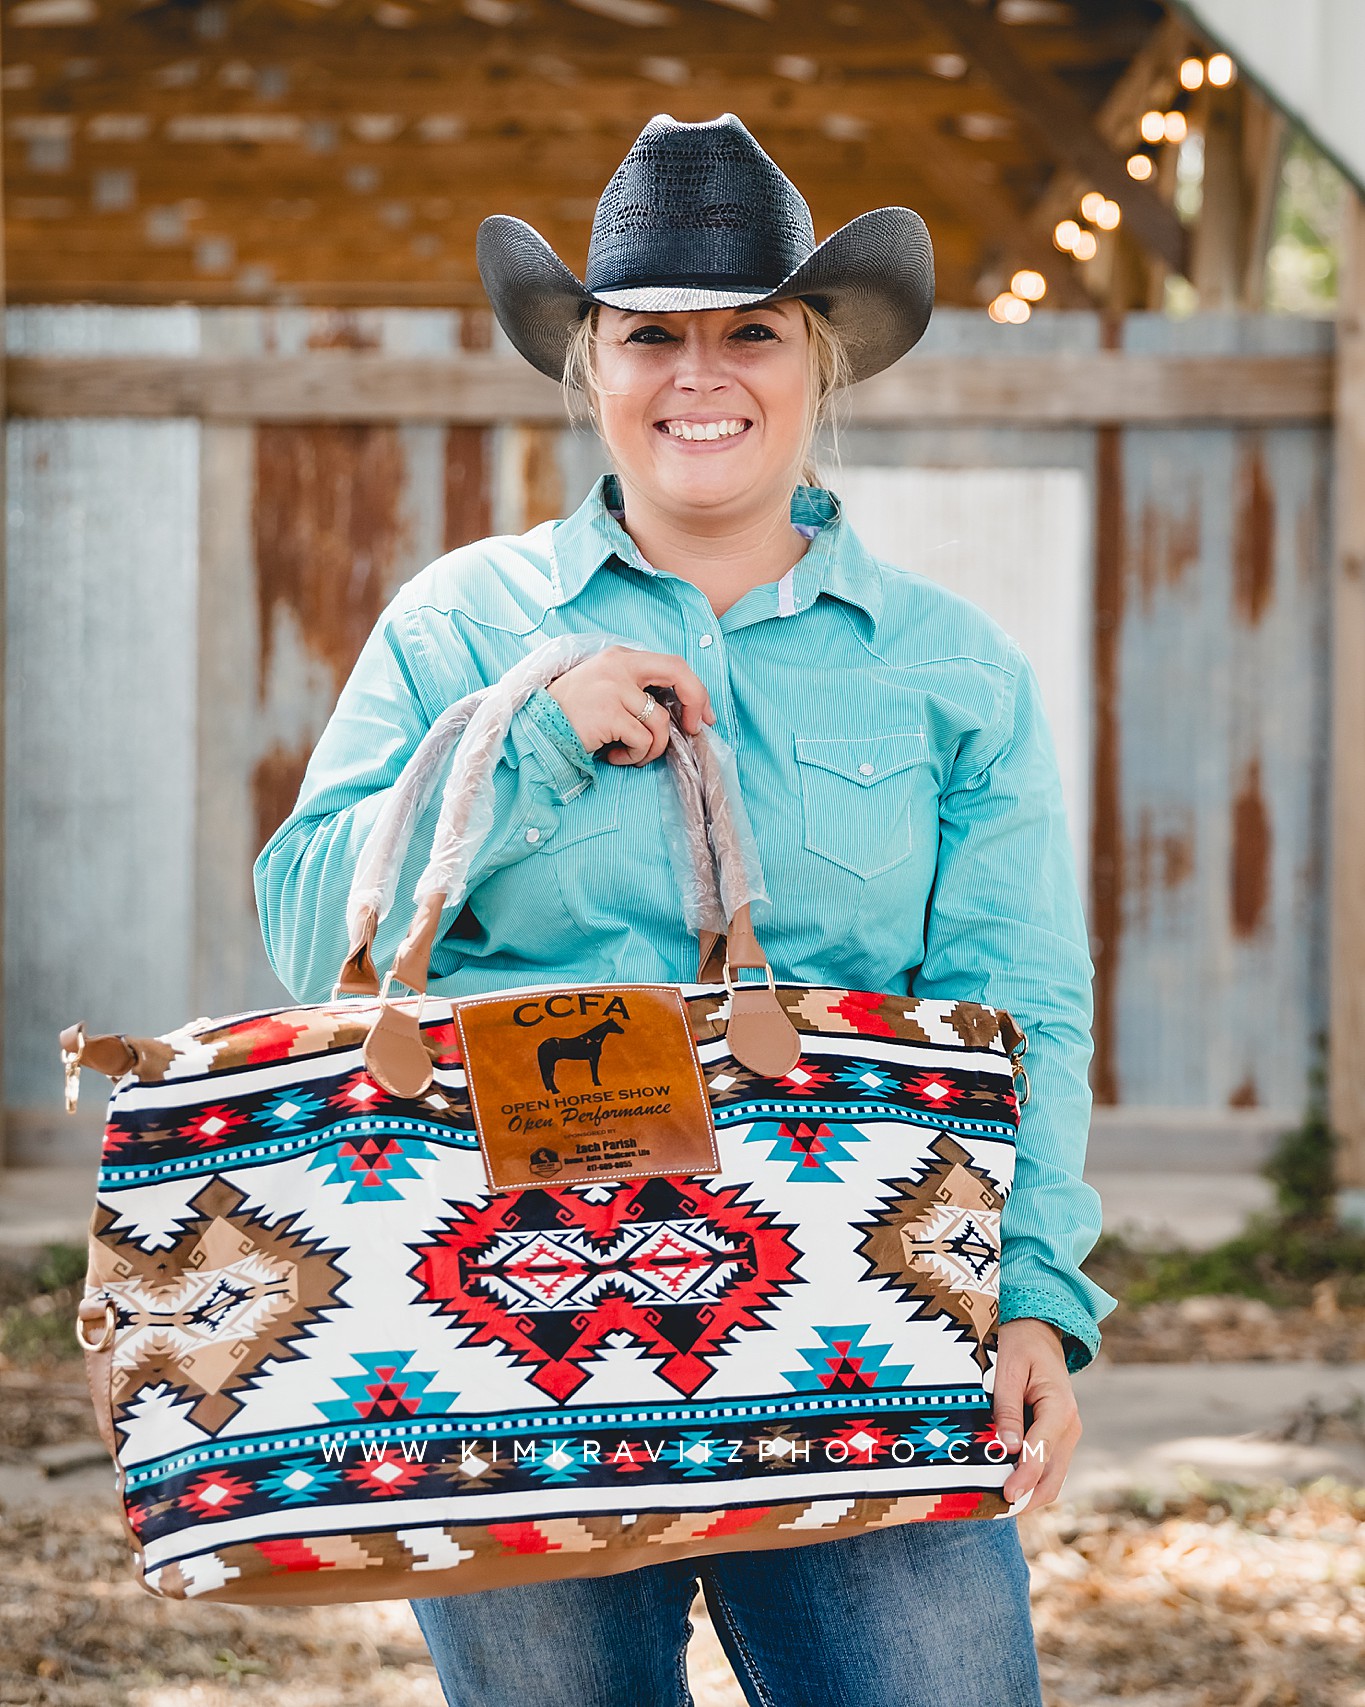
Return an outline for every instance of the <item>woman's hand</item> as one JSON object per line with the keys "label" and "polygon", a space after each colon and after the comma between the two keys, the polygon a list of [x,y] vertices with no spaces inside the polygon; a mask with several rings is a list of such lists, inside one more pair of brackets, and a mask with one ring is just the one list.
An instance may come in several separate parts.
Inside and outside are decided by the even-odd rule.
{"label": "woman's hand", "polygon": [[1059,1493],[1083,1428],[1066,1365],[1061,1335],[1053,1325],[1036,1318],[1019,1318],[1000,1325],[992,1412],[997,1433],[1012,1453],[1019,1450],[1023,1433],[1023,1404],[1033,1406],[1033,1422],[1023,1443],[1024,1454],[1003,1485],[1002,1493],[1012,1504],[1032,1488],[1029,1511],[1050,1503]]}
{"label": "woman's hand", "polygon": [[670,718],[668,707],[662,704],[646,721],[637,717],[651,686],[670,688],[677,697],[683,730],[696,735],[704,722],[711,725],[716,719],[704,684],[680,657],[613,645],[565,672],[548,686],[587,751],[596,753],[601,747],[617,744],[624,751],[608,751],[604,756],[612,763],[642,765],[660,756],[668,745]]}

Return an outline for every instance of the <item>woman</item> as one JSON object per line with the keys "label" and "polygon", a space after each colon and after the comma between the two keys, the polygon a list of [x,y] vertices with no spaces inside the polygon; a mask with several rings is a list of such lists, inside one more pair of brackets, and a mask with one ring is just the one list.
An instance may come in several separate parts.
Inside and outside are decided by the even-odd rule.
{"label": "woman", "polygon": [[[452,552],[402,588],[371,637],[313,757],[298,805],[257,862],[258,897],[272,963],[299,1000],[324,999],[344,951],[343,903],[360,844],[398,770],[441,709],[557,633],[625,635],[650,650],[609,647],[536,693],[516,717],[496,774],[496,834],[478,855],[466,907],[442,925],[431,988],[459,994],[540,982],[688,981],[697,964],[668,871],[658,789],[671,701],[689,733],[712,723],[733,748],[773,903],[755,903],[753,918],[778,979],[976,1000],[1008,1008],[1030,1035],[1034,1095],[1021,1124],[1015,1185],[1005,1212],[994,1421],[1008,1447],[1019,1450],[1026,1403],[1034,1420],[1003,1496],[1043,1505],[1057,1496],[1081,1428],[1068,1376],[1093,1358],[1111,1298],[1078,1271],[1098,1232],[1097,1195],[1080,1180],[1089,1111],[1090,966],[1053,752],[1033,673],[1015,644],[972,605],[868,555],[825,490],[802,481],[818,416],[840,384],[887,367],[920,337],[932,306],[932,259],[922,223],[905,208],[867,213],[817,248],[806,203],[731,115],[705,125],[652,120],[601,198],[584,284],[520,221],[497,217],[480,228],[479,265],[500,322],[523,355],[585,397],[614,469],[569,519]],[[1040,1701],[1024,1562],[1013,1517],[985,1523],[917,1522],[837,1541],[413,1603],[452,1704],[658,1707],[686,1700],[687,1612],[698,1578],[750,1702],[997,1707]],[[420,825],[398,893],[411,893],[431,838]],[[387,965],[405,921],[391,915],[374,948]]]}

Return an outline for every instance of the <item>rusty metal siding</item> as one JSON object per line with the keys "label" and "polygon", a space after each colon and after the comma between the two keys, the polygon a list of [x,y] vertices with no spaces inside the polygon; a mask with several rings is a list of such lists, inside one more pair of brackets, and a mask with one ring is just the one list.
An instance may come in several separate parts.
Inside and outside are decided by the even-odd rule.
{"label": "rusty metal siding", "polygon": [[[7,434],[6,903],[6,1064],[14,1153],[36,1160],[55,1155],[78,1131],[61,1123],[56,1031],[81,1016],[119,1021],[120,1028],[161,1030],[186,1018],[190,996],[187,961],[192,915],[198,427],[192,422],[10,421]],[[7,315],[9,346],[27,352],[193,353],[198,335],[193,317],[174,311],[17,309]]]}
{"label": "rusty metal siding", "polygon": [[[250,879],[253,856],[294,804],[308,758],[367,634],[397,586],[447,549],[450,455],[444,426],[420,424],[316,424],[208,425],[204,430],[204,505],[200,551],[205,602],[199,644],[202,683],[196,891],[195,1003],[203,1011],[226,1011],[286,999],[263,954]],[[460,348],[460,315],[449,311],[203,310],[205,353],[257,356],[337,348],[448,356]]]}
{"label": "rusty metal siding", "polygon": [[[1118,758],[1123,874],[1113,1067],[1116,1099],[1125,1104],[1301,1109],[1326,1016],[1324,896],[1330,435],[1319,428],[1128,429],[1122,436],[1122,631],[1119,655],[1120,740]],[[1330,329],[1314,323],[1252,319],[1155,324],[1140,316],[1126,326],[1125,348],[1286,353],[1330,347]]]}
{"label": "rusty metal siding", "polygon": [[[1121,737],[1118,763],[1123,842],[1122,937],[1117,984],[1116,1088],[1121,1101],[1298,1106],[1305,1088],[1309,1029],[1318,1009],[1313,952],[1320,925],[1300,893],[1301,876],[1317,860],[1321,828],[1314,823],[1314,731],[1323,732],[1320,673],[1310,660],[1325,581],[1299,588],[1294,533],[1305,507],[1321,501],[1302,434],[1158,433],[1127,434],[1124,448],[1125,590],[1120,662]],[[1259,463],[1273,516],[1262,544],[1274,573],[1258,618],[1250,621],[1238,587],[1236,511],[1228,503],[1250,458]]]}

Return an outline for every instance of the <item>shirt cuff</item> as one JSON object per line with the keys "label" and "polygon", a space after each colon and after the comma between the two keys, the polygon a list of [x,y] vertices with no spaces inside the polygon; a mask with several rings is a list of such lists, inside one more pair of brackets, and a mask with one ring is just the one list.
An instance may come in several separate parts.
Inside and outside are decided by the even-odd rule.
{"label": "shirt cuff", "polygon": [[1102,1337],[1094,1318],[1062,1293],[1036,1286],[1001,1283],[1000,1324],[1020,1318],[1035,1318],[1048,1322],[1061,1332],[1068,1373],[1077,1373],[1092,1361],[1100,1348]]}
{"label": "shirt cuff", "polygon": [[573,797],[595,779],[595,760],[583,745],[572,725],[555,699],[543,688],[538,688],[529,697],[517,715],[525,737],[546,771],[547,778],[563,801]]}

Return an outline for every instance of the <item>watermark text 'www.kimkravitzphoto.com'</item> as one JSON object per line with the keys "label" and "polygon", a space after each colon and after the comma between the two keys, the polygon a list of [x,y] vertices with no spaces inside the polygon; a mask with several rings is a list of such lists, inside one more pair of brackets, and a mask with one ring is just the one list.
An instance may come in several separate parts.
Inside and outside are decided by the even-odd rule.
{"label": "watermark text 'www.kimkravitzphoto.com'", "polygon": [[732,1438],[687,1433],[668,1439],[604,1439],[592,1436],[454,1440],[442,1442],[383,1436],[359,1440],[336,1438],[320,1443],[324,1459],[333,1463],[359,1456],[365,1463],[396,1459],[409,1463],[427,1463],[429,1453],[475,1480],[495,1466],[541,1468],[554,1472],[573,1466],[641,1469],[650,1466],[676,1467],[686,1471],[752,1463],[779,1465],[908,1464],[916,1462],[944,1464],[1001,1463],[1016,1456],[1025,1462],[1046,1459],[1046,1442],[1026,1442],[1014,1453],[996,1436],[972,1443],[958,1438],[922,1443],[869,1428],[817,1440],[780,1434]]}

